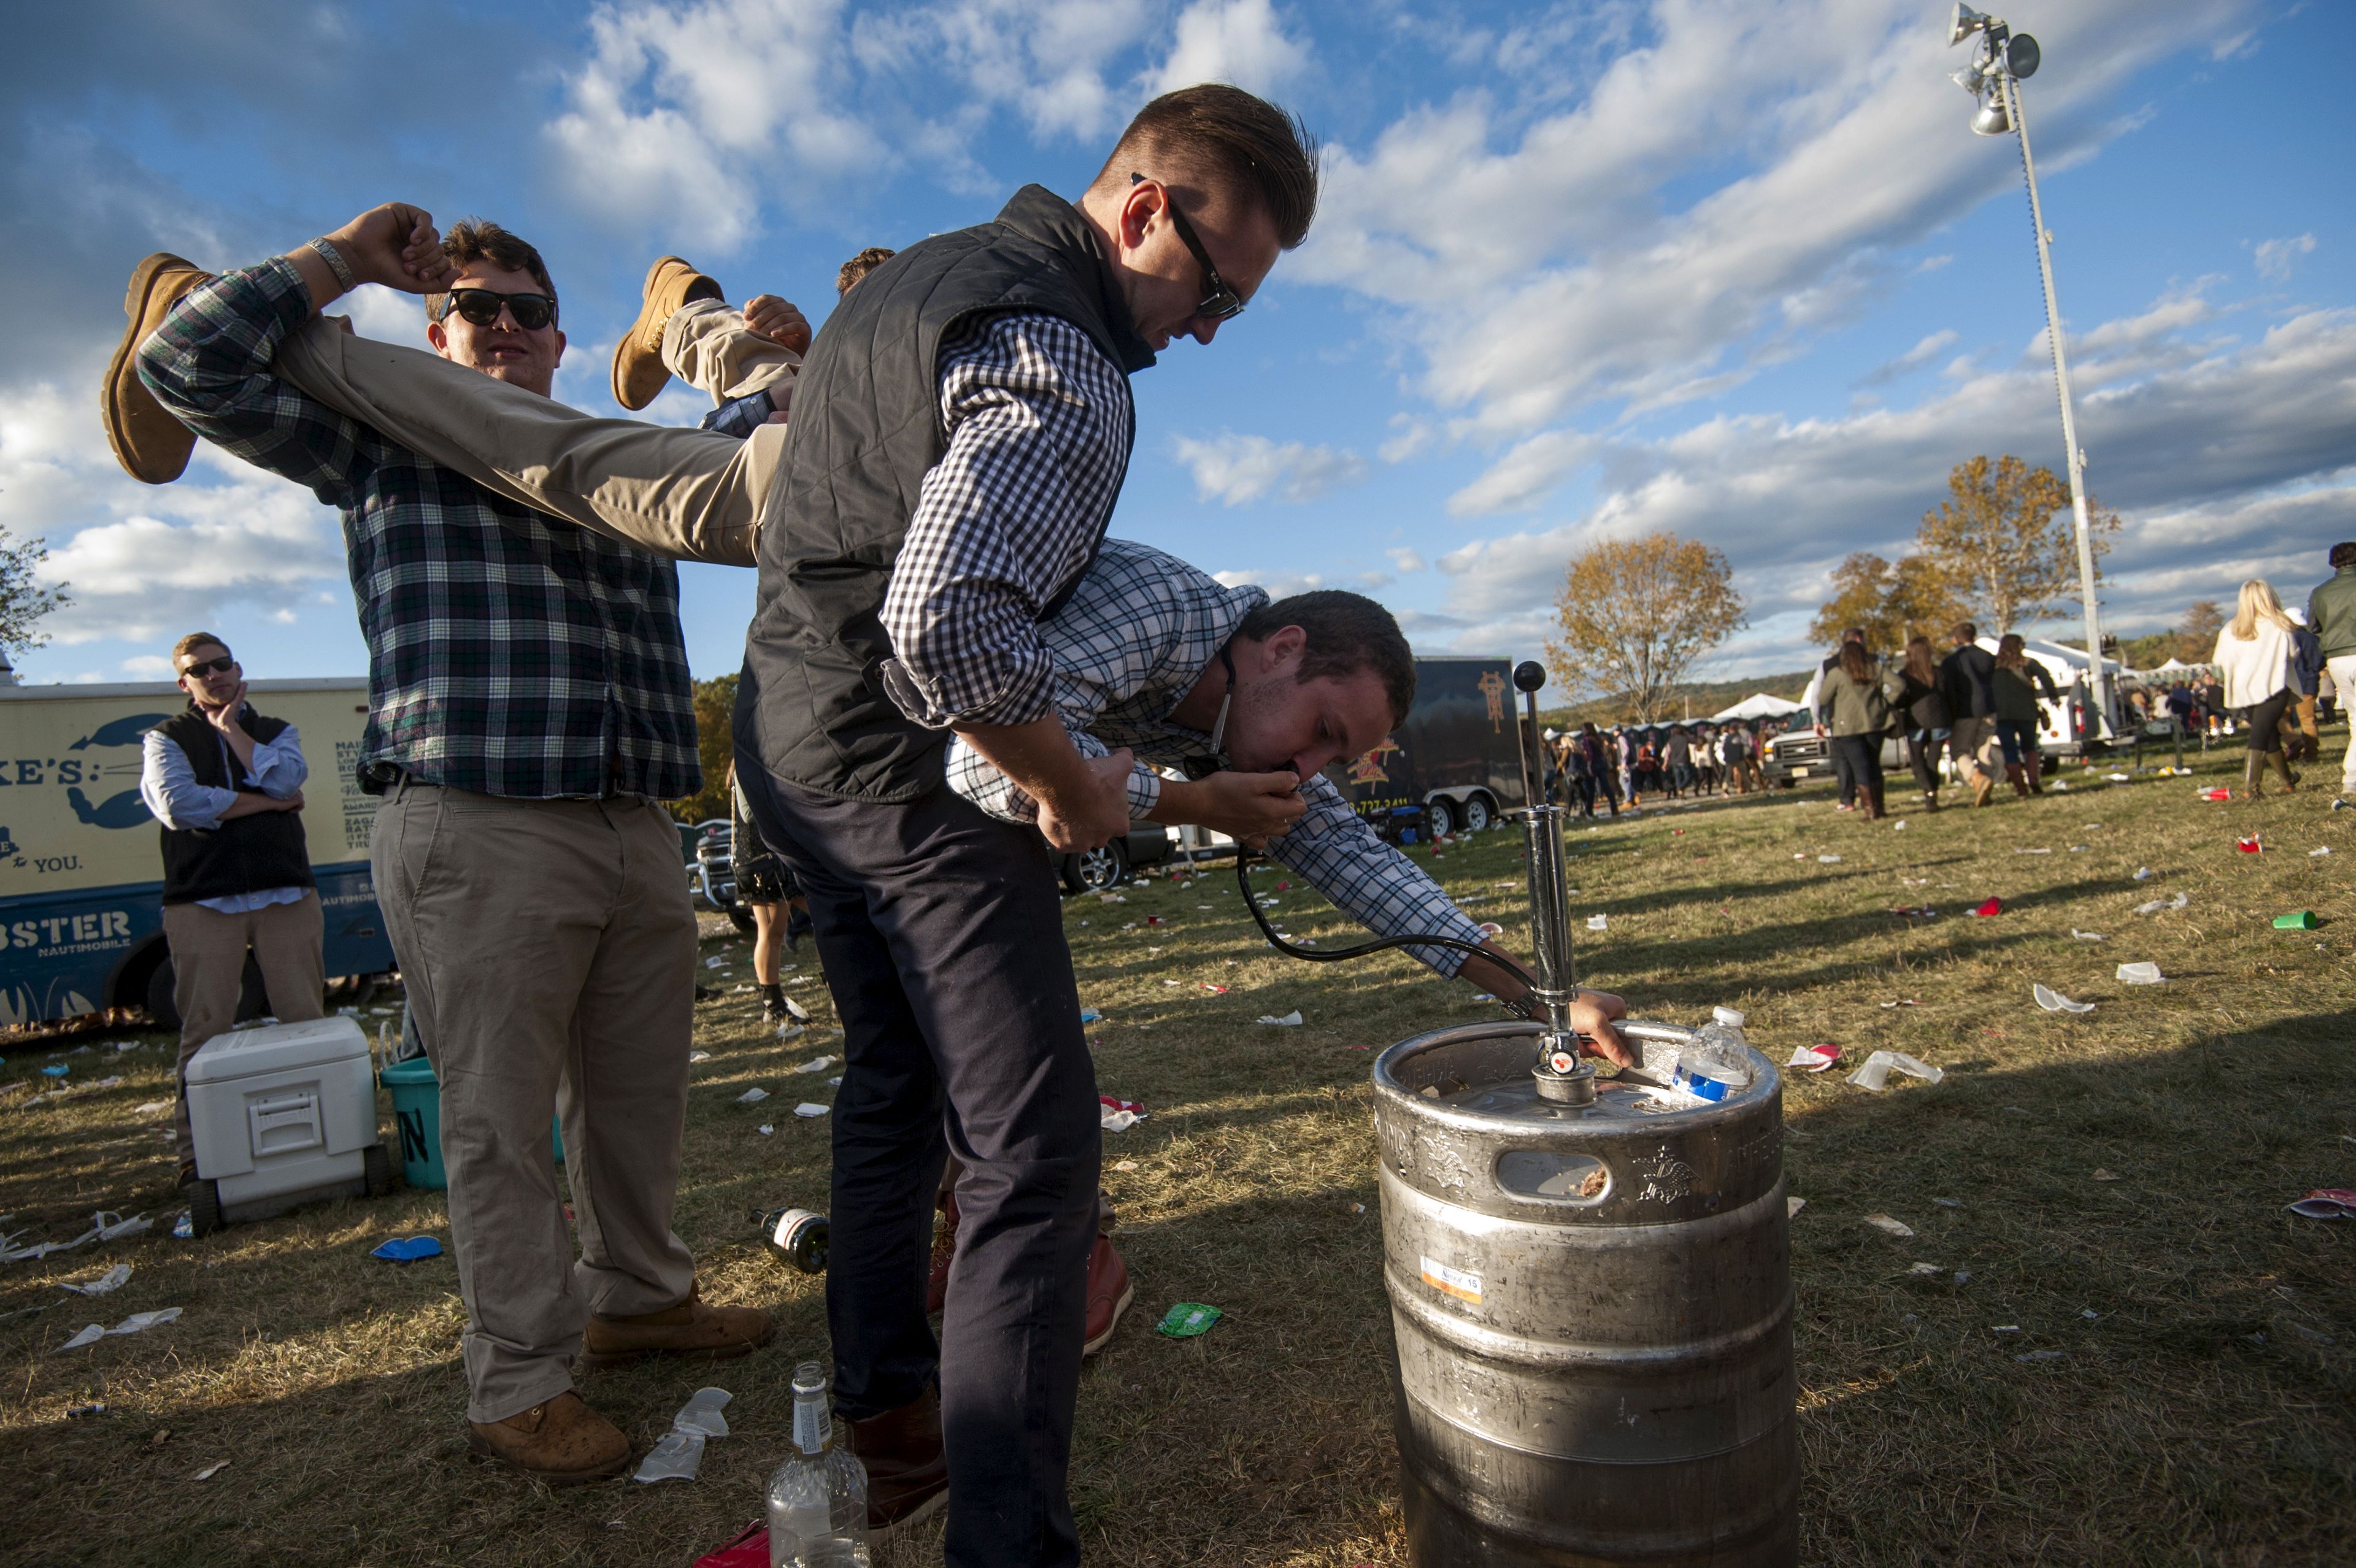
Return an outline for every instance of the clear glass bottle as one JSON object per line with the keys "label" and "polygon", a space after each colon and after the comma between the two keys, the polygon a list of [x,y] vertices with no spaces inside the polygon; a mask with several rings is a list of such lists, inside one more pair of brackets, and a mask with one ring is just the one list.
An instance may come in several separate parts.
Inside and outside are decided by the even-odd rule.
{"label": "clear glass bottle", "polygon": [[865,1542],[868,1486],[864,1467],[857,1457],[833,1443],[828,1376],[819,1362],[799,1363],[794,1376],[793,1453],[773,1475],[766,1492],[770,1568],[869,1568],[870,1557]]}

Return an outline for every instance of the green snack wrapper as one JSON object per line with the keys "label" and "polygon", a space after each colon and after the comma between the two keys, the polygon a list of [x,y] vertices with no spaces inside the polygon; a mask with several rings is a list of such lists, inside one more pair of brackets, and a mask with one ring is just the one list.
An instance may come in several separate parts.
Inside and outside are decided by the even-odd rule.
{"label": "green snack wrapper", "polygon": [[2273,923],[2274,928],[2283,930],[2311,930],[2319,928],[2319,923],[2313,912],[2302,911],[2276,917]]}
{"label": "green snack wrapper", "polygon": [[1224,1316],[1218,1307],[1199,1303],[1183,1302],[1173,1306],[1157,1326],[1157,1331],[1165,1336],[1175,1338],[1195,1337],[1205,1333]]}

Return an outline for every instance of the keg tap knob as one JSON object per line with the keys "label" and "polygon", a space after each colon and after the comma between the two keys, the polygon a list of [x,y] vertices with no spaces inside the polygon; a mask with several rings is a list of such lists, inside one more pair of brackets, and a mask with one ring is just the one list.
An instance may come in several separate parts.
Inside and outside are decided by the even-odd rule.
{"label": "keg tap knob", "polygon": [[1543,666],[1526,660],[1514,670],[1513,685],[1524,697],[1524,713],[1515,717],[1526,808],[1524,820],[1537,985],[1534,999],[1543,1010],[1543,1028],[1533,1073],[1538,1093],[1547,1100],[1569,1104],[1589,1104],[1595,1097],[1595,1069],[1581,1060],[1578,1039],[1568,1019],[1575,990],[1569,920],[1567,861],[1562,837],[1563,808],[1547,798],[1536,694],[1547,682]]}

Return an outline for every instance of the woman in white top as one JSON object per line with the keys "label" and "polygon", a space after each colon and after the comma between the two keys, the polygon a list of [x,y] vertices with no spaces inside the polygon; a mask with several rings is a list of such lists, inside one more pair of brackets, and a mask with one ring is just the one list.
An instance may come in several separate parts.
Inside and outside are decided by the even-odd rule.
{"label": "woman in white top", "polygon": [[2261,777],[2270,763],[2286,791],[2296,789],[2297,776],[2290,772],[2280,732],[2281,717],[2296,697],[2297,686],[2292,668],[2294,647],[2291,622],[2269,582],[2253,578],[2241,586],[2237,613],[2218,636],[2212,658],[2223,679],[2226,708],[2248,709],[2245,781],[2251,797],[2262,795]]}

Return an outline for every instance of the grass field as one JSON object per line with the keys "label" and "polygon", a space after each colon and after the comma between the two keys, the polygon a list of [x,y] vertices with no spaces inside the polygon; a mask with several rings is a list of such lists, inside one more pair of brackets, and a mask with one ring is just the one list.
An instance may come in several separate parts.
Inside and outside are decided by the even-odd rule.
{"label": "grass field", "polygon": [[[1610,917],[1580,944],[1581,976],[1672,1022],[1737,1004],[1772,1057],[1815,1041],[1907,1050],[1948,1073],[1878,1095],[1797,1073],[1786,1084],[1801,1395],[1804,1563],[2282,1565],[2356,1560],[2356,1225],[2297,1220],[2283,1205],[2314,1187],[2356,1185],[2350,878],[2356,819],[2319,794],[2209,805],[2180,777],[2113,785],[2070,769],[2067,793],[1871,826],[1836,812],[1822,791],[1663,811],[1572,834],[1575,912]],[[466,1456],[455,1275],[448,1258],[397,1268],[365,1255],[386,1236],[447,1232],[440,1194],[405,1191],[175,1242],[169,1146],[134,1107],[168,1093],[164,1042],[64,1057],[82,1082],[120,1072],[122,1086],[0,1115],[0,1230],[67,1238],[98,1208],[160,1216],[159,1232],[0,1272],[0,1368],[7,1562],[126,1564],[687,1564],[756,1515],[761,1482],[787,1441],[792,1362],[824,1350],[821,1289],[764,1255],[751,1211],[825,1199],[826,1126],[788,1114],[824,1077],[787,1070],[839,1047],[805,946],[796,990],[820,1016],[810,1035],[784,1046],[757,1029],[753,997],[731,992],[701,1007],[678,1226],[700,1256],[707,1295],[777,1308],[776,1346],[715,1370],[640,1367],[591,1380],[584,1392],[644,1445],[704,1381],[738,1396],[694,1483],[549,1490]],[[1147,1103],[1150,1120],[1107,1139],[1106,1165],[1139,1299],[1083,1382],[1072,1486],[1089,1562],[1141,1565],[1400,1563],[1367,1090],[1372,1047],[1491,1011],[1397,956],[1316,967],[1269,952],[1222,868],[1189,886],[1162,881],[1065,906],[1104,1092]],[[1515,831],[1417,857],[1514,941],[1526,937]],[[74,1352],[59,1348],[81,1324],[175,1305],[178,1322]],[[1287,930],[1333,944],[1345,924],[1297,885],[1276,894]],[[1151,1326],[1178,1300],[1215,1303],[1227,1317],[1201,1339],[1165,1340]],[[123,1291],[89,1303],[55,1288],[122,1260],[136,1270]],[[749,979],[746,948],[712,937],[723,988]],[[2034,982],[2095,1004],[2083,1017],[2039,1011]],[[2167,985],[2123,986],[2113,968],[2151,959]],[[34,1074],[46,1052],[10,1052],[0,1084]],[[2307,908],[2321,930],[2276,932],[2271,916]],[[1894,1241],[1860,1221],[1889,1212],[1919,1233]],[[2186,909],[2139,917],[2132,906],[2181,891]],[[896,1565],[938,1560],[923,1541],[886,1555]],[[1254,1023],[1298,1008],[1302,1028]],[[1916,1261],[1972,1275],[1912,1276]]]}

